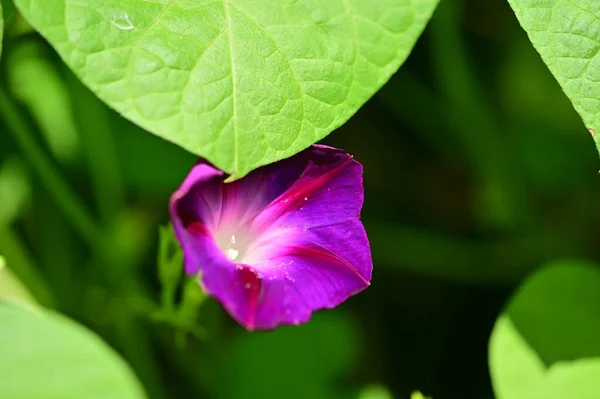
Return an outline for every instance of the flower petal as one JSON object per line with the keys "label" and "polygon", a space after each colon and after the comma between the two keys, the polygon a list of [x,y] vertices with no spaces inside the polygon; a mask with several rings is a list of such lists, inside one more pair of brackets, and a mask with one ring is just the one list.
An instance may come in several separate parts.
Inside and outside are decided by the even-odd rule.
{"label": "flower petal", "polygon": [[294,184],[284,192],[256,217],[253,225],[256,230],[262,230],[279,225],[307,228],[340,223],[359,218],[361,209],[364,199],[364,192],[362,178],[362,166],[349,155],[341,150],[323,146],[313,146],[308,159],[300,176]]}
{"label": "flower petal", "polygon": [[357,219],[340,224],[307,230],[296,231],[273,243],[278,249],[269,254],[269,259],[252,266],[261,272],[262,281],[262,291],[256,310],[256,314],[252,318],[255,329],[271,329],[280,324],[297,324],[307,321],[314,310],[334,307],[369,286],[371,277],[372,265],[368,240],[362,224]]}
{"label": "flower petal", "polygon": [[[217,298],[237,321],[249,329],[270,329],[282,324],[297,324],[308,320],[314,310],[333,307],[368,286],[371,276],[372,264],[368,240],[359,218],[363,201],[362,166],[344,151],[324,146],[313,146],[293,157],[256,170],[245,177],[232,183],[224,184],[224,174],[202,161],[196,166],[172,198],[170,208],[175,230],[185,254],[186,272],[190,274],[201,272],[201,283],[207,293]],[[224,251],[220,235],[234,239],[240,228],[244,233],[248,250],[237,260],[237,249],[231,258]]]}
{"label": "flower petal", "polygon": [[186,258],[185,263],[187,273],[194,274],[204,268],[200,265],[208,265],[213,258],[223,252],[216,243],[214,234],[218,227],[231,223],[238,223],[245,219],[251,221],[254,216],[292,184],[299,174],[298,167],[289,161],[275,172],[274,166],[265,167],[251,173],[243,179],[227,184],[223,183],[226,177],[224,173],[201,159],[193,168],[180,187],[171,197],[170,210],[175,232],[182,246]]}
{"label": "flower petal", "polygon": [[[187,274],[196,274],[200,269],[200,265],[207,265],[221,257],[226,257],[217,246],[211,233],[210,228],[215,226],[221,212],[221,191],[220,187],[223,177],[223,173],[217,169],[205,163],[200,163],[195,166],[179,188],[172,196],[170,202],[170,211],[175,233],[182,247],[185,257],[185,266]],[[198,190],[199,185],[203,190]]]}

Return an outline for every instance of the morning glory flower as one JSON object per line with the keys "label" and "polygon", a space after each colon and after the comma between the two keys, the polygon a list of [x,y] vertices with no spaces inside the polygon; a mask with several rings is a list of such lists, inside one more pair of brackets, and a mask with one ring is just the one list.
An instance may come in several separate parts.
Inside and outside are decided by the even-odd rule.
{"label": "morning glory flower", "polygon": [[362,166],[344,151],[326,146],[315,145],[292,157],[260,168],[234,182],[224,183],[228,176],[205,161],[200,160],[171,198],[170,211],[176,235],[183,249],[186,273],[199,276],[199,281],[205,292],[218,300],[233,318],[249,330],[268,330],[283,324],[298,324],[308,321],[315,310],[335,307],[370,284],[372,265],[369,243],[363,226],[359,219],[364,196],[362,180]]}

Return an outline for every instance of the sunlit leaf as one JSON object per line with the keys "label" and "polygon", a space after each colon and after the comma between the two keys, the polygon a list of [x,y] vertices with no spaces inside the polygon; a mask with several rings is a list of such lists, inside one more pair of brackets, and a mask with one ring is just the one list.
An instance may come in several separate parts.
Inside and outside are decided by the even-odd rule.
{"label": "sunlit leaf", "polygon": [[115,399],[142,399],[146,396],[129,367],[118,357],[116,353],[91,332],[70,320],[55,313],[34,312],[0,303],[0,393],[0,398],[39,399]]}
{"label": "sunlit leaf", "polygon": [[293,155],[323,137],[342,124],[389,79],[408,55],[439,0],[382,0],[375,2],[364,0],[284,0],[275,2],[259,0],[146,0],[121,0],[108,3],[103,0],[16,0],[16,4],[24,15],[56,48],[67,63],[97,95],[128,118],[154,133],[208,159],[222,169],[239,177],[259,166]]}
{"label": "sunlit leaf", "polygon": [[594,136],[600,152],[600,3],[596,0],[508,0],[530,39],[582,118],[586,126]]}
{"label": "sunlit leaf", "polygon": [[600,269],[593,265],[571,262],[563,262],[543,269],[528,279],[511,301],[503,315],[498,319],[490,341],[490,368],[495,392],[498,399],[552,399],[556,398],[583,399],[600,397],[600,385],[597,380],[600,375],[600,296]]}

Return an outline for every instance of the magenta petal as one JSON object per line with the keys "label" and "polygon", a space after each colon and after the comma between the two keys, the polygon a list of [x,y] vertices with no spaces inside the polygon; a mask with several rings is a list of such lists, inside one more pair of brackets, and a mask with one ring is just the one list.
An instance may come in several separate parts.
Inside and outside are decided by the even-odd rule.
{"label": "magenta petal", "polygon": [[259,214],[254,222],[256,229],[265,229],[276,223],[283,225],[306,228],[318,226],[336,224],[359,218],[364,196],[362,181],[362,166],[351,157],[343,151],[326,147],[313,147],[311,156],[304,170],[297,181]]}
{"label": "magenta petal", "polygon": [[371,277],[372,266],[368,240],[362,224],[356,219],[344,223],[300,232],[273,244],[278,248],[270,253],[269,259],[256,265],[256,269],[263,270],[263,290],[262,305],[258,310],[254,321],[259,328],[265,329],[273,328],[280,324],[298,324],[308,320],[313,310],[335,307],[352,295],[357,293],[368,287]]}
{"label": "magenta petal", "polygon": [[248,329],[270,329],[282,324],[297,324],[308,320],[314,310],[334,307],[368,286],[371,278],[372,264],[368,240],[362,224],[358,220],[363,201],[362,166],[343,151],[323,146],[313,146],[293,157],[256,170],[244,178],[226,185],[222,173],[206,163],[198,163],[172,198],[170,209],[176,233],[184,251],[186,271],[191,274],[201,272],[201,282],[205,290],[220,301],[231,315]]}

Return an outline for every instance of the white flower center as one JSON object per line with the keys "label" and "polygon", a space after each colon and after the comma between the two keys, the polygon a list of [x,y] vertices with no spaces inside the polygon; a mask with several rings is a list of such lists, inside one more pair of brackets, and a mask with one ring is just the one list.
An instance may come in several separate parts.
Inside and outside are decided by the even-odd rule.
{"label": "white flower center", "polygon": [[249,237],[240,230],[244,229],[236,228],[230,228],[226,229],[223,229],[214,236],[219,247],[231,261],[242,263],[243,258],[248,248],[249,241]]}
{"label": "white flower center", "polygon": [[242,226],[232,223],[232,225],[220,226],[214,234],[215,242],[229,260],[237,264],[247,264],[255,267],[257,264],[269,259],[269,257],[280,246],[286,230],[283,226],[277,229],[271,229],[261,234],[251,230],[247,226]]}
{"label": "white flower center", "polygon": [[236,239],[235,235],[231,235],[230,241],[227,250],[225,251],[227,256],[232,260],[235,261],[239,255],[240,252],[234,247],[236,244]]}

